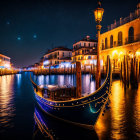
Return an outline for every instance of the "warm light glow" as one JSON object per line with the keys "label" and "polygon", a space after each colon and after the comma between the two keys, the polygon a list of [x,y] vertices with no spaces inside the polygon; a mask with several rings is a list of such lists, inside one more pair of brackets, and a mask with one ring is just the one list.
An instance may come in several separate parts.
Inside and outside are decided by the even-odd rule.
{"label": "warm light glow", "polygon": [[125,130],[122,129],[125,129],[124,124],[125,126],[125,122],[122,120],[125,120],[125,108],[124,104],[125,106],[124,91],[122,87],[121,89],[120,82],[121,81],[115,81],[112,86],[112,91],[113,95],[111,97],[111,116],[112,122],[111,120],[112,124],[112,138],[115,139],[125,139],[123,133],[120,132]]}
{"label": "warm light glow", "polygon": [[117,50],[116,50],[112,52],[112,56],[116,55],[117,54],[118,54]]}
{"label": "warm light glow", "polygon": [[128,56],[131,58],[135,57],[134,56],[133,52],[129,52]]}
{"label": "warm light glow", "polygon": [[100,23],[102,20],[103,15],[104,11],[104,9],[102,8],[98,8],[94,10],[95,21]]}
{"label": "warm light glow", "polygon": [[140,129],[140,93],[139,95],[140,91],[140,83],[139,86],[136,96],[135,94],[135,103],[134,107],[135,107],[134,111],[134,115],[136,119],[135,120],[137,133],[136,133],[138,137],[140,137],[140,133],[138,133]]}
{"label": "warm light glow", "polygon": [[140,52],[138,51],[137,50],[136,55],[139,59],[140,57]]}
{"label": "warm light glow", "polygon": [[119,53],[120,58],[121,57],[125,54],[121,51],[120,53]]}
{"label": "warm light glow", "polygon": [[7,75],[9,76],[4,76],[0,77],[0,104],[1,108],[0,113],[0,121],[3,126],[10,127],[10,128],[14,126],[13,125],[11,121],[15,114],[14,113],[15,108],[13,103],[14,101],[14,94],[13,96],[14,92],[13,86],[14,82],[14,76],[12,75]]}
{"label": "warm light glow", "polygon": [[6,69],[7,68],[10,68],[10,64],[5,64]]}

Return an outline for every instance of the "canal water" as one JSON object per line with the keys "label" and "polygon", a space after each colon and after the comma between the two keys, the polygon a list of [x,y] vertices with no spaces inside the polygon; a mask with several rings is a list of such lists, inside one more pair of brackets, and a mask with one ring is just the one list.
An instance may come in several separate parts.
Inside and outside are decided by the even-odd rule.
{"label": "canal water", "polygon": [[[30,140],[52,139],[61,140],[61,139],[65,140],[69,139],[73,140],[86,139],[84,140],[93,139],[102,140],[106,139],[123,140],[140,140],[140,83],[137,89],[130,89],[132,88],[125,89],[122,83],[119,79],[114,79],[112,85],[112,94],[110,97],[111,102],[110,105],[110,110],[107,110],[103,117],[101,114],[93,130],[89,130],[75,126],[69,125],[54,119],[44,114],[37,105],[35,101],[33,89],[30,80],[30,73],[25,72],[25,73],[13,75],[1,76],[0,79],[0,140],[5,140],[10,139],[19,140],[23,139]],[[35,82],[41,85],[51,84],[68,85],[76,85],[76,77],[73,75],[67,75],[35,76],[31,75]],[[90,75],[82,75],[82,94],[87,95],[95,91],[95,80]],[[103,84],[104,79],[102,79]]]}

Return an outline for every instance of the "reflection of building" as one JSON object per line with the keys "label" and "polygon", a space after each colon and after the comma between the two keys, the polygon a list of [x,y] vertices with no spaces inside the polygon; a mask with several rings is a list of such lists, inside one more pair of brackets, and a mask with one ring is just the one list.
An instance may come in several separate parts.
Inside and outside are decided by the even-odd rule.
{"label": "reflection of building", "polygon": [[96,49],[97,45],[97,41],[89,38],[91,37],[89,36],[85,36],[87,37],[79,41],[74,44],[73,45],[72,60],[73,62],[77,62],[77,61],[81,62],[82,65],[86,65],[95,64],[96,62],[96,53],[97,53]]}
{"label": "reflection of building", "polygon": [[10,57],[8,57],[4,55],[0,54],[0,68],[10,68],[11,67],[10,62]]}
{"label": "reflection of building", "polygon": [[117,23],[115,20],[115,23],[110,26],[108,26],[108,31],[102,34],[101,35],[101,50],[102,48],[101,53],[102,59],[106,62],[107,55],[111,55],[110,56],[113,61],[113,65],[114,69],[119,68],[120,68],[121,63],[120,63],[124,56],[128,56],[128,58],[136,56],[140,56],[140,3],[139,5],[138,3],[137,8],[134,13],[130,13],[130,14],[128,17],[124,18],[120,18],[120,19]]}
{"label": "reflection of building", "polygon": [[63,62],[71,62],[72,50],[64,47],[58,47],[56,48],[55,48],[51,50],[50,50],[45,54],[43,58],[44,58],[44,63],[43,61],[44,67],[46,66],[50,66],[57,65]]}

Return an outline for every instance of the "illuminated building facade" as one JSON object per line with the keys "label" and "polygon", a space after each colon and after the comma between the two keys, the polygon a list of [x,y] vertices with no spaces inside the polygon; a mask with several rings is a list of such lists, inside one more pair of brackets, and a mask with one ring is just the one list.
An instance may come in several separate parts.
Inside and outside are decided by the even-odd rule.
{"label": "illuminated building facade", "polygon": [[6,56],[2,54],[0,54],[0,68],[10,68],[11,67],[10,60],[11,58]]}
{"label": "illuminated building facade", "polygon": [[45,54],[43,58],[44,58],[43,61],[44,59],[43,63],[44,67],[58,65],[62,63],[71,62],[72,50],[64,47],[59,47],[55,48],[51,50],[50,50]]}
{"label": "illuminated building facade", "polygon": [[87,65],[96,64],[96,60],[97,56],[96,57],[97,51],[97,40],[90,39],[90,36],[85,36],[87,37],[79,41],[74,44],[73,45],[72,60],[73,63],[77,62],[81,62],[82,66]]}
{"label": "illuminated building facade", "polygon": [[112,62],[114,70],[116,69],[120,70],[121,62],[124,58],[125,55],[128,59],[136,57],[136,58],[140,60],[140,3],[139,5],[138,3],[137,8],[134,13],[130,13],[130,14],[128,17],[124,18],[120,18],[120,19],[117,23],[115,20],[114,24],[111,24],[111,26],[108,26],[108,31],[102,34],[101,35],[100,40],[101,38],[101,56],[105,66],[106,62],[107,55],[110,55],[110,57],[112,60]]}

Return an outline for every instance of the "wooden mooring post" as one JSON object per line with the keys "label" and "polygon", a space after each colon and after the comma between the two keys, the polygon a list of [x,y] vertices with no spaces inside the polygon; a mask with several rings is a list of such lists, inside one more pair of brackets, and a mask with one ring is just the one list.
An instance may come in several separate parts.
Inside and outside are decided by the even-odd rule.
{"label": "wooden mooring post", "polygon": [[124,56],[124,79],[123,79],[125,86],[126,84],[126,56]]}
{"label": "wooden mooring post", "polygon": [[129,83],[130,79],[129,76],[130,78],[129,70],[130,72],[129,66],[128,60],[129,61],[128,56],[127,55],[126,59],[127,69],[126,67],[127,73],[127,78],[126,76],[127,81],[127,85],[129,88]]}
{"label": "wooden mooring post", "polygon": [[80,98],[81,96],[81,88],[82,90],[81,86],[82,87],[81,83],[82,85],[81,80],[81,63],[80,62],[76,62],[76,87],[77,85],[76,90],[76,98]]}

